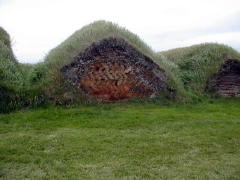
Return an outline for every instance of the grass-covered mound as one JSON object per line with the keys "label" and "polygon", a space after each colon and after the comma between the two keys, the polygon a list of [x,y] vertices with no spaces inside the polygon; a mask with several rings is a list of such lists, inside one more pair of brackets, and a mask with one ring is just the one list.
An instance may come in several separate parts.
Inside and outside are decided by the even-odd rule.
{"label": "grass-covered mound", "polygon": [[99,21],[84,27],[75,33],[57,47],[49,52],[44,62],[37,65],[33,69],[29,79],[33,86],[37,86],[54,102],[61,104],[76,102],[85,102],[91,100],[100,99],[103,101],[112,101],[134,97],[146,97],[160,95],[166,97],[178,97],[182,89],[180,82],[174,74],[176,71],[176,66],[151,50],[139,37],[125,29],[118,26],[112,23],[103,21]]}
{"label": "grass-covered mound", "polygon": [[207,43],[203,44],[187,47],[183,48],[179,48],[167,51],[161,52],[167,59],[175,63],[179,67],[180,77],[185,85],[186,89],[192,90],[198,93],[198,94],[202,94],[206,92],[206,87],[208,92],[214,92],[213,88],[214,86],[208,83],[214,83],[209,81],[214,77],[214,75],[220,71],[223,64],[231,59],[240,59],[240,53],[230,47],[224,45],[213,43]]}
{"label": "grass-covered mound", "polygon": [[13,54],[11,47],[11,43],[10,38],[6,31],[1,28],[0,29],[0,112],[7,112],[17,107],[19,103],[18,101],[19,97],[19,92],[23,84],[22,78],[23,78],[22,74],[21,69]]}

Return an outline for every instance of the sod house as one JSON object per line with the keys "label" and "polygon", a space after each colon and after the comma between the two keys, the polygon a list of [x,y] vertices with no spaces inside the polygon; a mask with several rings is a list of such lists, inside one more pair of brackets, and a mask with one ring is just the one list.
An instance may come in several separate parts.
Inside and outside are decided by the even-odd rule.
{"label": "sod house", "polygon": [[206,43],[183,48],[179,48],[163,52],[162,53],[171,61],[175,63],[179,67],[180,71],[180,76],[186,88],[197,93],[201,95],[206,93],[209,94],[209,93],[220,96],[224,96],[239,97],[240,88],[240,62],[239,60],[240,56],[239,52],[228,46],[220,44],[212,43]]}
{"label": "sod house", "polygon": [[176,78],[173,64],[163,60],[158,54],[151,50],[138,36],[119,26],[110,22],[102,21],[98,21],[84,27],[75,33],[57,47],[49,52],[44,62],[38,66],[42,68],[35,68],[34,72],[38,78],[41,73],[42,88],[45,94],[52,100],[61,104],[70,103],[74,101],[94,100],[106,102],[113,102],[126,99],[135,98],[155,97],[162,93],[166,97],[175,97],[179,88]]}

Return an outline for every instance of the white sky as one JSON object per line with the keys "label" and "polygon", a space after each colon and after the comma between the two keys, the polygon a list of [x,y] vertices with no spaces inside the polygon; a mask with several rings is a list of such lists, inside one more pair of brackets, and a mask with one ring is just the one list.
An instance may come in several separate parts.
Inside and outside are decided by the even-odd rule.
{"label": "white sky", "polygon": [[71,34],[85,25],[97,20],[105,20],[114,22],[124,27],[137,34],[149,45],[156,51],[160,51],[174,48],[187,46],[204,42],[217,42],[229,45],[240,51],[240,0],[145,0],[79,0],[0,0],[0,26],[7,30],[11,36],[14,52],[20,62],[25,63],[35,63],[41,61],[48,52],[71,35]]}

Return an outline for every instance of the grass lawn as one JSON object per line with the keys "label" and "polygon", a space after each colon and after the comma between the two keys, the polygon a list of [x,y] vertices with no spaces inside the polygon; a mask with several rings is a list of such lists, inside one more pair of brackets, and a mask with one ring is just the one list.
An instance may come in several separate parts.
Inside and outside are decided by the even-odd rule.
{"label": "grass lawn", "polygon": [[153,104],[112,104],[100,106],[85,106],[77,108],[68,108],[52,107],[30,110],[23,110],[9,114],[0,114],[0,179],[29,179],[33,180],[44,179],[56,180],[67,179],[169,179],[218,179],[240,179],[240,100],[215,100],[211,102],[192,105],[173,105],[165,106]]}

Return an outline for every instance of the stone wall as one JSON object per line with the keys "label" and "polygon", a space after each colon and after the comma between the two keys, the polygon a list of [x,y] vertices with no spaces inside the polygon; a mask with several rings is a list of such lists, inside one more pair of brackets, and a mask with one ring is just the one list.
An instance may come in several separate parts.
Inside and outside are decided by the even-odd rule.
{"label": "stone wall", "polygon": [[90,96],[100,100],[109,102],[132,98],[133,97],[148,97],[152,96],[157,92],[166,90],[166,77],[163,69],[162,69],[149,58],[138,51],[122,39],[111,38],[103,40],[97,44],[93,44],[82,53],[81,53],[74,59],[72,63],[65,66],[61,70],[66,80],[79,90],[83,91]]}
{"label": "stone wall", "polygon": [[229,59],[222,65],[219,71],[215,74],[211,78],[208,84],[208,87],[211,87],[212,91],[218,95],[218,96],[229,97],[240,97],[240,61],[235,59]]}
{"label": "stone wall", "polygon": [[221,77],[217,80],[217,85],[216,90],[217,88],[217,94],[221,96],[230,97],[240,97],[240,72],[239,74],[237,73],[231,72]]}

